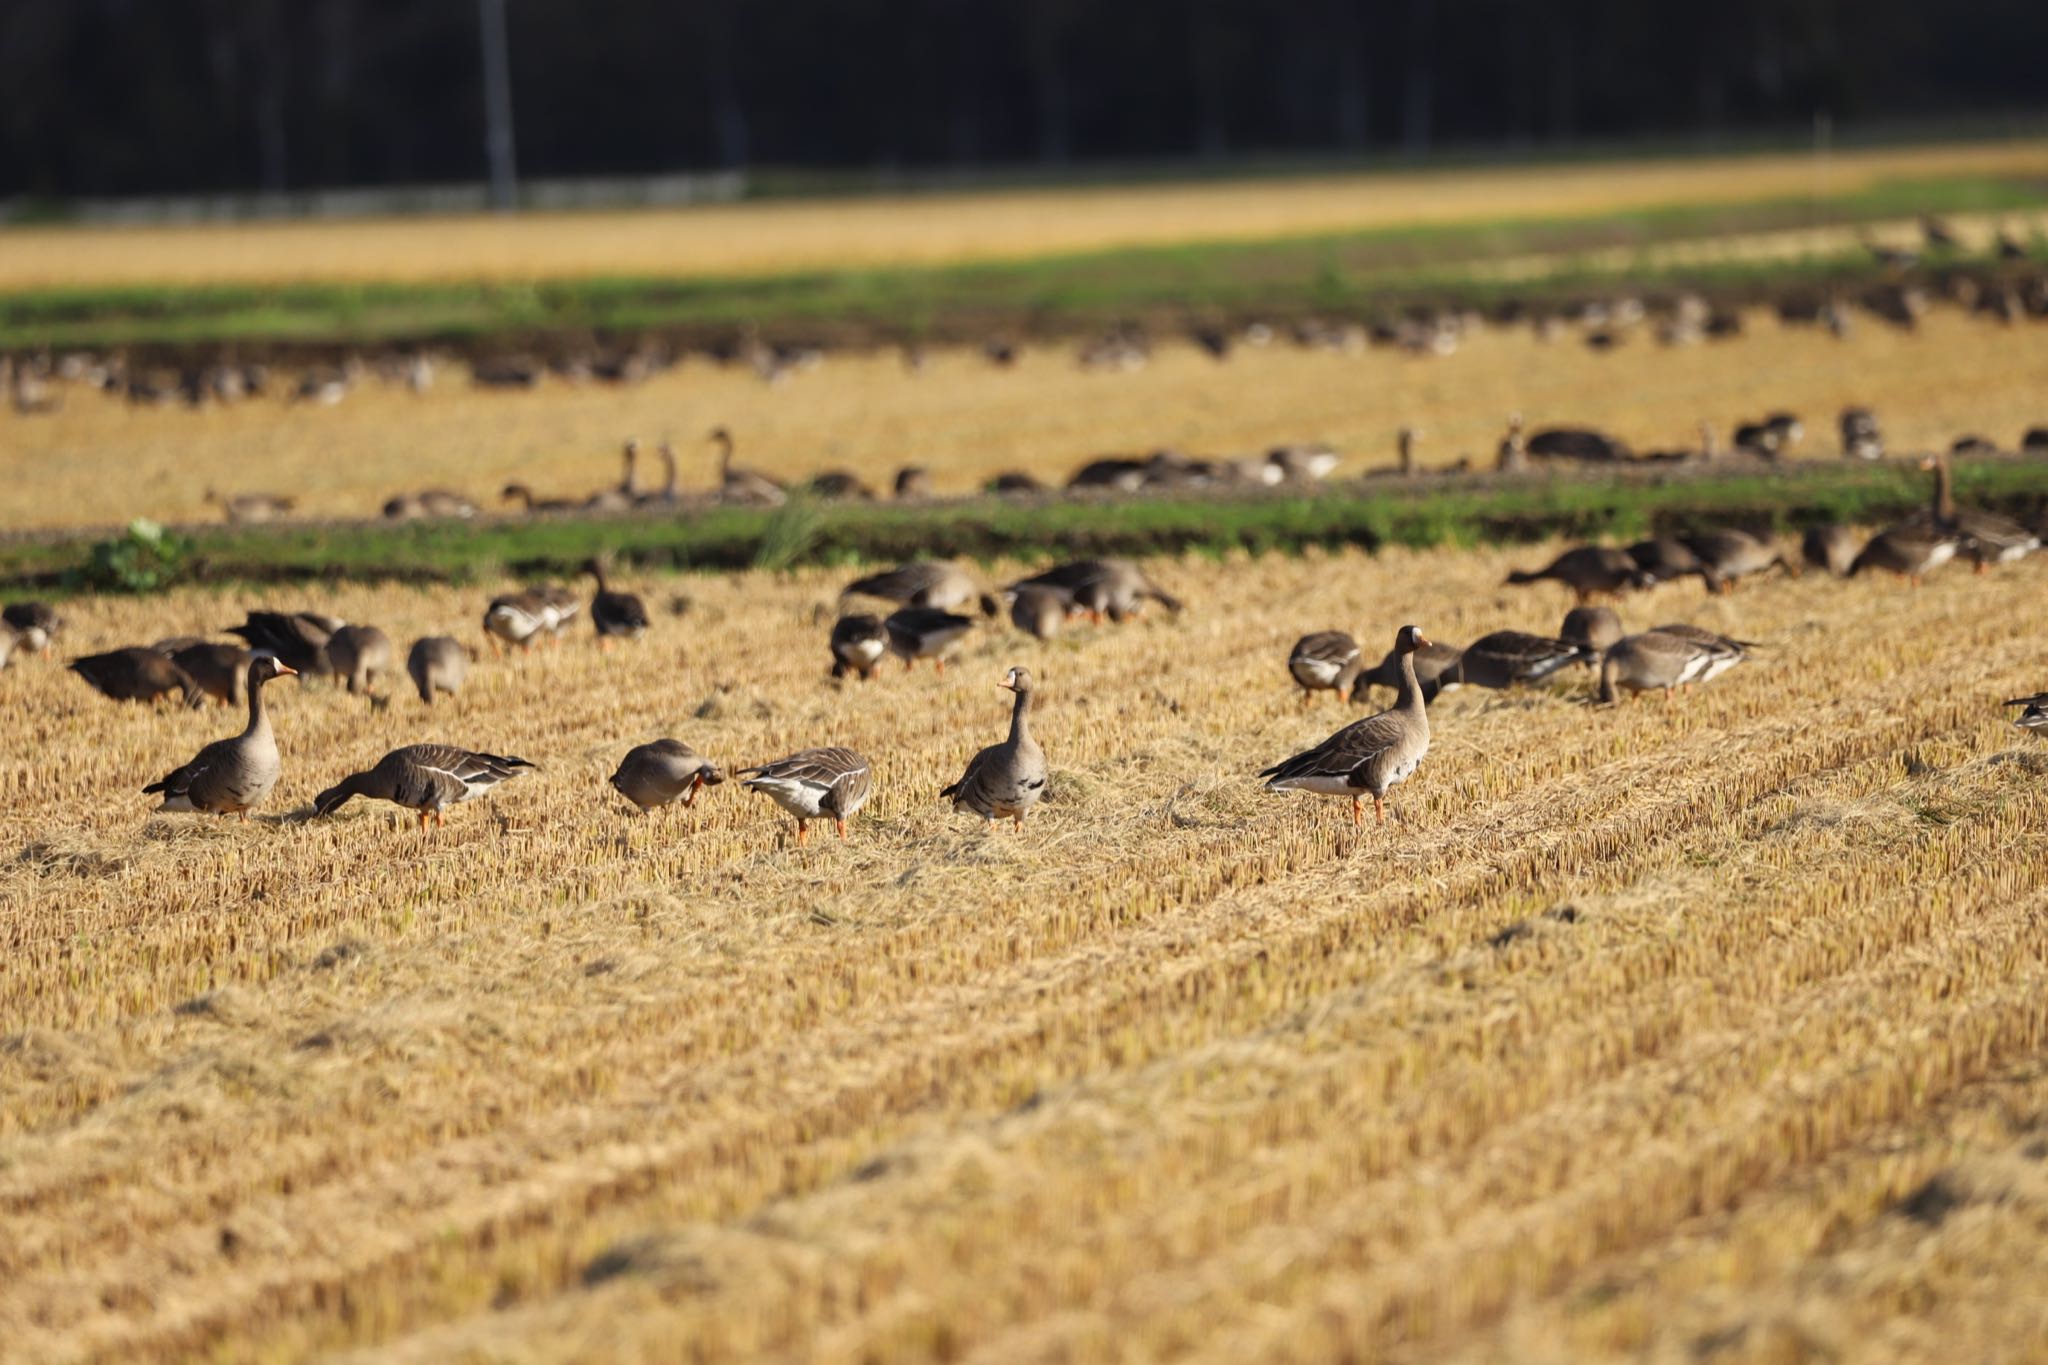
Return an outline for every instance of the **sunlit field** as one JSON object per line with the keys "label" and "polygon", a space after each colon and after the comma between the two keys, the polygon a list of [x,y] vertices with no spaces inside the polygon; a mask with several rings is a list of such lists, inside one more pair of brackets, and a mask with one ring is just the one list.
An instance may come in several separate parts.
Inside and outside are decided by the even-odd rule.
{"label": "sunlit field", "polygon": [[0,524],[18,528],[112,525],[142,515],[175,522],[217,519],[204,494],[261,491],[295,496],[304,517],[371,518],[391,494],[430,485],[452,486],[492,509],[504,483],[523,480],[544,496],[582,497],[619,481],[618,447],[631,435],[648,445],[642,487],[659,482],[653,443],[672,438],[683,456],[682,491],[708,493],[717,476],[706,432],[721,423],[736,433],[739,462],[792,482],[838,466],[885,490],[899,466],[928,465],[936,493],[965,495],[1002,469],[1025,469],[1056,483],[1089,456],[1172,447],[1200,455],[1258,453],[1278,443],[1328,441],[1346,456],[1339,476],[1392,465],[1398,428],[1418,427],[1420,464],[1490,467],[1507,418],[1600,425],[1645,450],[1696,447],[1698,422],[1712,421],[1725,448],[1736,424],[1785,408],[1804,415],[1808,435],[1793,455],[1838,459],[1835,414],[1852,403],[1875,408],[1893,450],[1925,450],[1975,432],[2012,449],[2026,428],[2048,422],[2048,327],[2032,321],[2006,327],[1940,306],[1910,335],[1865,316],[1844,341],[1754,312],[1741,339],[1667,348],[1641,327],[1615,352],[1593,352],[1572,335],[1544,344],[1526,328],[1480,330],[1449,357],[1421,358],[1382,347],[1356,354],[1242,345],[1221,365],[1180,338],[1164,338],[1139,372],[1083,371],[1070,348],[1028,348],[1014,368],[996,368],[973,351],[935,351],[923,373],[910,373],[894,353],[831,353],[818,367],[766,385],[748,367],[693,359],[636,387],[576,386],[552,378],[532,392],[477,391],[455,365],[423,396],[368,379],[335,408],[290,404],[277,397],[196,411],[131,405],[73,385],[56,414],[0,418]]}
{"label": "sunlit field", "polygon": [[[1716,1358],[2017,1359],[2048,1351],[2048,1320],[2022,1288],[2046,1254],[2047,754],[2004,723],[1996,702],[2043,685],[2039,642],[2013,624],[2048,565],[1939,574],[1920,592],[1884,580],[1771,579],[1719,599],[1673,584],[1622,604],[1631,627],[1687,619],[1761,643],[1752,660],[1682,700],[1592,709],[1583,670],[1531,693],[1450,692],[1432,708],[1434,747],[1381,828],[1352,829],[1342,801],[1264,794],[1251,775],[1358,712],[1299,703],[1282,661],[1304,630],[1350,628],[1375,656],[1405,620],[1459,644],[1499,626],[1555,629],[1563,592],[1498,586],[1538,548],[1148,564],[1189,609],[1039,643],[985,622],[950,667],[834,686],[823,642],[839,581],[817,573],[636,580],[657,621],[639,644],[601,655],[585,629],[559,648],[477,664],[463,696],[430,712],[404,692],[380,712],[330,686],[271,685],[286,776],[252,824],[152,815],[139,787],[241,722],[233,713],[112,704],[41,658],[0,673],[15,740],[0,757],[0,1209],[0,1353],[11,1359],[282,1359],[359,1346],[386,1360],[731,1359],[745,1351],[821,1360],[1470,1359]],[[728,782],[685,811],[637,817],[603,780],[630,744],[674,734],[728,767],[835,742],[871,757],[877,793],[850,833],[797,848],[779,811]],[[540,765],[423,837],[390,805],[303,820],[311,795],[395,745],[429,738],[516,754]],[[1004,669],[1037,673],[1052,795],[1020,833],[987,833],[936,795],[1005,723]],[[184,590],[158,599],[74,602],[63,649],[78,652],[233,624],[254,598]],[[488,592],[351,587],[298,601],[411,638],[445,630],[473,642]]]}
{"label": "sunlit field", "polygon": [[1406,225],[1419,226],[1582,215],[1682,204],[1712,204],[1850,193],[1887,179],[1948,175],[2037,173],[2048,166],[2048,144],[2018,142],[1838,152],[1824,159],[1792,154],[1551,165],[1093,189],[1025,190],[632,212],[129,229],[9,228],[0,257],[0,289],[135,284],[558,278],[605,275],[717,275],[995,260],[1183,241],[1239,240]]}

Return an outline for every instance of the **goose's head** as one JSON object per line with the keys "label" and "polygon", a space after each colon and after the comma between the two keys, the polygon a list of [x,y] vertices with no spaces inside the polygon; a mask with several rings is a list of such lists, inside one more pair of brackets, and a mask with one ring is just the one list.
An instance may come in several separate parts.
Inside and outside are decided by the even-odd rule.
{"label": "goose's head", "polygon": [[1032,679],[1028,670],[1020,666],[1010,668],[1003,681],[997,685],[1001,688],[1020,693],[1029,693],[1032,689]]}
{"label": "goose's head", "polygon": [[1416,625],[1404,625],[1396,635],[1395,648],[1397,653],[1407,655],[1429,646],[1431,642],[1424,637]]}

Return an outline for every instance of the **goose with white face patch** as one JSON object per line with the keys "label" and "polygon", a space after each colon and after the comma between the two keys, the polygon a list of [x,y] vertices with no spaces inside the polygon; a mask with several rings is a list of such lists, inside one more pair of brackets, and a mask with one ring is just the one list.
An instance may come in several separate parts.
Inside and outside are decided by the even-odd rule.
{"label": "goose with white face patch", "polygon": [[1020,831],[1026,814],[1038,803],[1045,791],[1048,773],[1045,755],[1028,728],[1034,687],[1029,671],[1021,667],[1012,667],[999,686],[1015,693],[1010,729],[1005,741],[985,748],[975,755],[958,781],[940,791],[940,798],[951,800],[955,809],[980,816],[986,826],[998,818],[1009,818]]}
{"label": "goose with white face patch", "polygon": [[1415,653],[1429,644],[1417,627],[1408,624],[1397,633],[1394,649],[1399,661],[1400,681],[1398,698],[1393,708],[1346,726],[1315,747],[1295,755],[1260,773],[1269,789],[1351,797],[1353,825],[1362,824],[1362,799],[1370,794],[1379,824],[1385,822],[1385,799],[1389,791],[1414,773],[1429,749],[1430,727],[1414,664]]}
{"label": "goose with white face patch", "polygon": [[142,791],[163,796],[159,810],[170,812],[191,811],[213,814],[235,814],[246,824],[248,812],[265,801],[281,776],[281,760],[265,705],[264,685],[275,677],[296,675],[296,671],[273,656],[261,655],[249,664],[246,683],[249,711],[248,724],[240,735],[205,745],[193,759]]}

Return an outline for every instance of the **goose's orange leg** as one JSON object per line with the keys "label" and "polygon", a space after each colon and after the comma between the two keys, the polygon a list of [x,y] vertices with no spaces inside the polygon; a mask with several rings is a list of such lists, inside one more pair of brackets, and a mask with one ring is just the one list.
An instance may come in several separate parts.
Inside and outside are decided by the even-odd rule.
{"label": "goose's orange leg", "polygon": [[1362,799],[1355,795],[1352,800],[1352,821],[1355,827],[1362,827]]}
{"label": "goose's orange leg", "polygon": [[835,818],[835,825],[838,836],[842,841],[846,839],[847,835],[846,830],[846,821],[842,818]]}
{"label": "goose's orange leg", "polygon": [[797,843],[800,848],[805,845],[807,838],[807,822],[801,819],[796,822],[798,827],[797,834]]}
{"label": "goose's orange leg", "polygon": [[1378,826],[1384,827],[1385,822],[1384,799],[1375,795],[1374,804]]}

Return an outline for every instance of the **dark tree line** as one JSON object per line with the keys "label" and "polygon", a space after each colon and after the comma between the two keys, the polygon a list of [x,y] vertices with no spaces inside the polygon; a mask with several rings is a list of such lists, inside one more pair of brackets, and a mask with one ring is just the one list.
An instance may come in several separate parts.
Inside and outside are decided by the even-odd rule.
{"label": "dark tree line", "polygon": [[[2027,0],[1724,0],[1708,5],[1636,0],[586,0],[508,0],[520,172],[546,176],[640,173],[739,164],[910,167],[1307,151],[1418,152],[1446,144],[1538,145],[1594,137],[1719,133],[1802,124],[1821,109],[1843,122],[2037,109],[2048,101],[2039,53],[2048,48],[2048,4]],[[0,0],[0,193],[59,196],[479,179],[483,150],[477,0]]]}

